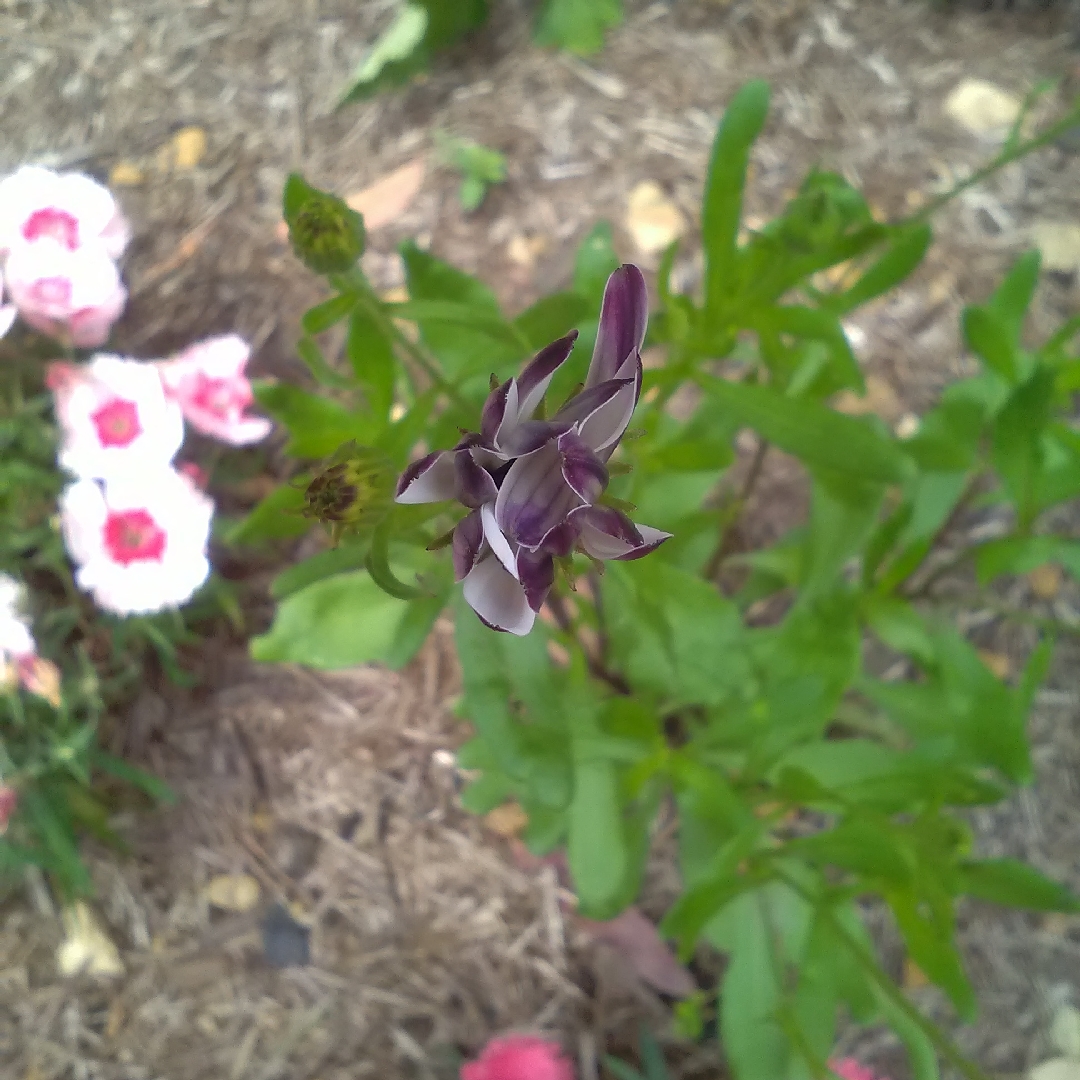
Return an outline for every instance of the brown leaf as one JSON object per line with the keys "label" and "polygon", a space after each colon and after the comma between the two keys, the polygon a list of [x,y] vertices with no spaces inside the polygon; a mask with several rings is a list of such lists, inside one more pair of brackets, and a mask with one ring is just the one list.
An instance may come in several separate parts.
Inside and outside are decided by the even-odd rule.
{"label": "brown leaf", "polygon": [[918,965],[909,958],[905,958],[903,968],[903,987],[907,990],[916,990],[930,985],[929,979]]}
{"label": "brown leaf", "polygon": [[528,816],[519,803],[512,801],[496,807],[484,816],[484,822],[487,827],[498,835],[508,838],[517,836],[525,827],[528,823]]}
{"label": "brown leaf", "polygon": [[1061,569],[1057,564],[1047,563],[1032,570],[1028,575],[1028,581],[1033,593],[1038,599],[1047,601],[1055,599],[1061,590],[1063,576]]}
{"label": "brown leaf", "polygon": [[637,907],[629,907],[612,920],[598,922],[582,918],[577,919],[577,924],[594,938],[615,948],[628,962],[638,977],[649,986],[672,997],[687,998],[697,990],[697,985],[688,970],[680,963],[660,936],[656,927]]}
{"label": "brown leaf", "polygon": [[421,156],[388,174],[365,189],[346,196],[345,202],[354,210],[363,215],[366,229],[373,231],[392,223],[406,210],[420,190],[425,174],[425,159]]}

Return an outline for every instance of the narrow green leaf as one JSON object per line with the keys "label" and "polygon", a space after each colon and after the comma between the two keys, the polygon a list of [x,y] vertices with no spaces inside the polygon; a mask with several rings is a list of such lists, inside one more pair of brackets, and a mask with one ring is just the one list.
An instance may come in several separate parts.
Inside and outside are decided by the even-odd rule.
{"label": "narrow green leaf", "polygon": [[318,581],[350,571],[358,570],[364,566],[369,546],[369,539],[357,542],[343,543],[337,547],[316,554],[287,568],[277,575],[271,585],[271,596],[279,601]]}
{"label": "narrow green leaf", "polygon": [[702,234],[707,263],[705,292],[707,309],[715,309],[735,284],[734,268],[738,230],[741,216],[743,193],[751,148],[764,126],[768,113],[770,94],[769,84],[761,80],[754,80],[745,84],[731,101],[720,124],[713,144],[702,210]]}
{"label": "narrow green leaf", "polygon": [[621,24],[623,17],[622,0],[544,0],[537,17],[535,39],[538,45],[560,47],[581,56],[589,56],[602,50],[605,32]]}
{"label": "narrow green leaf", "polygon": [[585,915],[592,912],[601,917],[610,917],[609,904],[619,891],[627,871],[628,858],[622,824],[615,767],[611,760],[575,752],[574,773],[574,788],[569,817],[568,859],[575,888]]}
{"label": "narrow green leaf", "polygon": [[154,775],[96,747],[91,750],[90,758],[92,767],[107,773],[124,782],[141,790],[155,801],[168,806],[176,805],[178,797],[171,787]]}
{"label": "narrow green leaf", "polygon": [[269,493],[245,516],[227,530],[224,537],[226,543],[239,546],[272,540],[293,538],[306,534],[313,523],[299,514],[304,504],[303,487],[299,484],[282,484]]}
{"label": "narrow green leaf", "polygon": [[924,257],[932,238],[932,231],[929,225],[917,224],[904,228],[892,238],[889,249],[861,275],[854,285],[836,297],[827,298],[824,302],[830,309],[841,314],[847,313],[892,289],[911,274]]}
{"label": "narrow green leaf", "polygon": [[374,532],[365,565],[372,579],[385,593],[404,601],[413,600],[425,595],[421,589],[403,583],[396,577],[391,569],[389,559],[389,535],[387,523],[382,523]]}
{"label": "narrow green leaf", "polygon": [[1002,574],[1020,575],[1025,574],[1047,563],[1059,563],[1075,579],[1080,580],[1080,541],[1052,535],[1016,536],[1000,538],[981,545],[976,549],[976,569],[980,583],[984,584]]}
{"label": "narrow green leaf", "polygon": [[958,869],[959,888],[962,893],[1005,906],[1040,911],[1075,913],[1080,912],[1080,901],[1068,888],[1046,877],[1029,865],[1014,859],[1002,858],[964,862]]}
{"label": "narrow green leaf", "polygon": [[358,302],[355,294],[345,293],[337,295],[305,312],[301,324],[305,333],[312,336],[320,334],[347,318]]}
{"label": "narrow green leaf", "polygon": [[841,414],[812,401],[789,399],[767,388],[736,383],[708,376],[699,376],[706,391],[728,409],[736,422],[753,428],[766,439],[799,458],[812,469],[817,466],[835,473],[872,483],[887,484],[901,481],[911,472],[911,465],[897,444],[860,419]]}
{"label": "narrow green leaf", "polygon": [[964,335],[968,345],[989,369],[1011,383],[1016,380],[1018,362],[1016,346],[1011,337],[1010,328],[1004,317],[992,308],[972,306],[965,309],[963,316]]}
{"label": "narrow green leaf", "polygon": [[393,406],[397,363],[392,342],[369,311],[358,307],[351,315],[346,343],[346,353],[355,376],[360,383],[371,412],[377,417],[384,419],[388,416]]}
{"label": "narrow green leaf", "polygon": [[1023,322],[1037,286],[1042,255],[1037,248],[1025,253],[1015,262],[987,305],[999,318],[1013,345],[1019,345]]}

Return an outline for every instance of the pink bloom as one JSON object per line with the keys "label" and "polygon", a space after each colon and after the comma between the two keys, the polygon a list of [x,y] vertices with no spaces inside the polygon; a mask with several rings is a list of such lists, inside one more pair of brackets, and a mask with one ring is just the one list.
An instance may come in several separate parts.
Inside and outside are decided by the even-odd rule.
{"label": "pink bloom", "polygon": [[0,785],[0,837],[7,832],[8,823],[18,804],[18,792],[13,788],[6,785]]}
{"label": "pink bloom", "polygon": [[574,1080],[574,1067],[563,1055],[558,1043],[530,1036],[512,1035],[491,1040],[477,1059],[461,1066],[460,1080]]}
{"label": "pink bloom", "polygon": [[16,245],[9,254],[5,270],[9,295],[24,321],[39,331],[61,339],[69,339],[74,346],[87,348],[101,345],[107,340],[112,326],[123,310],[127,295],[113,261],[100,245],[70,249],[58,240],[46,237],[33,243]]}
{"label": "pink bloom", "polygon": [[166,397],[154,365],[99,353],[87,365],[56,363],[50,366],[47,381],[54,394],[56,416],[62,431],[59,465],[78,476],[88,478],[110,477],[149,470],[158,471],[169,464],[183,441],[183,423],[180,408]]}
{"label": "pink bloom", "polygon": [[32,244],[43,239],[51,240],[71,252],[89,245],[97,246],[111,259],[120,258],[129,238],[129,228],[108,189],[82,173],[60,173],[38,166],[24,166],[0,181],[0,255],[20,245]]}
{"label": "pink bloom", "polygon": [[829,1060],[828,1067],[842,1080],[880,1080],[871,1069],[864,1066],[854,1058]]}
{"label": "pink bloom", "polygon": [[76,583],[91,594],[102,609],[122,615],[154,612],[186,602],[210,573],[206,552],[214,503],[185,477],[164,466],[157,471],[109,479],[104,485],[92,480],[80,480],[70,485],[60,497],[61,525],[69,554],[77,565]]}
{"label": "pink bloom", "polygon": [[272,425],[268,419],[244,415],[254,399],[250,382],[244,372],[251,352],[247,343],[237,335],[225,335],[208,339],[190,347],[171,360],[160,362],[157,366],[167,394],[179,404],[187,421],[200,432],[233,445],[243,445],[260,441],[270,432]]}

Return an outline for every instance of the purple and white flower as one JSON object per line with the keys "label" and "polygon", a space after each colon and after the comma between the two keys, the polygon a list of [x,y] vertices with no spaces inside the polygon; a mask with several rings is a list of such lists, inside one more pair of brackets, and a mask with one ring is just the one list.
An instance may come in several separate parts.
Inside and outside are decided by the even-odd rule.
{"label": "purple and white flower", "polygon": [[579,550],[596,559],[636,559],[652,551],[671,535],[630,521],[621,511],[598,502],[608,485],[607,463],[626,431],[641,392],[642,366],[640,351],[647,325],[648,301],[644,279],[636,266],[627,264],[612,273],[605,290],[596,344],[584,387],[552,417],[540,420],[535,416],[553,377],[572,352],[576,331],[542,349],[517,377],[493,389],[482,411],[480,432],[468,434],[451,450],[432,453],[412,464],[400,477],[395,498],[401,503],[421,503],[457,499],[471,511],[454,529],[453,567],[469,604],[490,627],[519,635],[528,634],[554,580],[555,559]]}

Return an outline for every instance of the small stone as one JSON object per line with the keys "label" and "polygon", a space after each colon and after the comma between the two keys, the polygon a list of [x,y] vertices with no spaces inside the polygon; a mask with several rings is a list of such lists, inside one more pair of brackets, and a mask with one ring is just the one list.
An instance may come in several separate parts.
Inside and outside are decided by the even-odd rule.
{"label": "small stone", "polygon": [[642,181],[633,188],[628,198],[626,225],[639,251],[644,255],[658,254],[685,233],[686,221],[680,210],[655,181]]}
{"label": "small stone", "polygon": [[517,836],[528,824],[528,815],[518,802],[508,802],[495,808],[485,816],[484,821],[488,828],[498,835],[508,838]]}
{"label": "small stone", "polygon": [[1059,1057],[1042,1063],[1031,1069],[1028,1074],[1028,1080],[1080,1080],[1080,1060],[1067,1057]]}
{"label": "small stone", "polygon": [[1050,1038],[1055,1048],[1066,1057],[1074,1059],[1080,1059],[1080,1011],[1068,1004],[1061,1006],[1056,1012],[1051,1023]]}
{"label": "small stone", "polygon": [[205,888],[204,895],[211,905],[225,911],[240,913],[252,910],[258,902],[260,894],[260,884],[250,875],[239,874],[237,875],[220,875],[213,878]]}
{"label": "small stone", "polygon": [[1041,220],[1034,223],[1030,230],[1031,239],[1042,255],[1042,269],[1049,272],[1073,275],[1080,269],[1080,223],[1049,220]]}
{"label": "small stone", "polygon": [[207,147],[207,136],[205,130],[197,126],[188,126],[178,130],[159,150],[156,157],[156,163],[159,170],[163,172],[192,170],[200,164],[206,153]]}
{"label": "small stone", "polygon": [[944,107],[946,112],[952,119],[972,133],[982,137],[996,139],[1003,138],[1019,116],[1022,102],[1018,97],[985,80],[969,78],[959,83],[947,97]]}
{"label": "small stone", "polygon": [[264,953],[267,962],[276,967],[304,966],[310,962],[310,930],[296,921],[287,909],[279,904],[274,904],[268,910],[261,927]]}
{"label": "small stone", "polygon": [[898,438],[905,440],[913,438],[919,432],[921,425],[920,417],[913,413],[907,413],[900,417],[895,426],[895,432]]}
{"label": "small stone", "polygon": [[844,391],[837,395],[833,403],[835,409],[848,415],[859,416],[873,414],[880,417],[890,424],[895,423],[903,413],[903,406],[896,392],[886,380],[877,375],[868,375],[866,379],[866,393],[861,396],[850,390]]}
{"label": "small stone", "polygon": [[91,909],[83,901],[77,901],[62,912],[66,936],[57,951],[57,966],[62,976],[71,977],[81,974],[100,976],[118,976],[123,974],[125,969],[116,946],[97,922]]}
{"label": "small stone", "polygon": [[1047,563],[1032,570],[1028,575],[1028,582],[1034,595],[1041,600],[1047,601],[1055,599],[1061,590],[1063,575],[1060,566],[1054,563]]}
{"label": "small stone", "polygon": [[546,249],[548,245],[545,237],[541,236],[527,237],[519,233],[511,237],[507,245],[507,255],[512,262],[524,269],[531,270],[535,264],[537,259]]}

